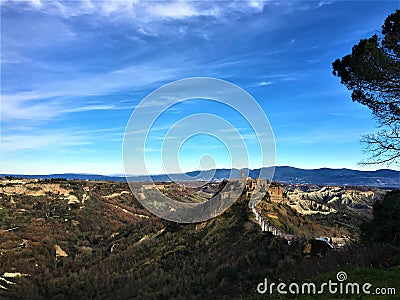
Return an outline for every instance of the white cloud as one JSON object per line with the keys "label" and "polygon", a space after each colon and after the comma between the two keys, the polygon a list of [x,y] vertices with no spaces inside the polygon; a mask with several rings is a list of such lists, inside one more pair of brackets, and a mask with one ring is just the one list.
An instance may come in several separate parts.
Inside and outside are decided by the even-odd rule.
{"label": "white cloud", "polygon": [[[23,92],[5,93],[1,94],[2,109],[1,114],[3,120],[16,119],[30,119],[47,120],[66,112],[74,112],[105,109],[120,109],[122,108],[107,104],[101,105],[93,105],[73,106],[65,103],[65,99],[72,97],[83,97],[108,94],[119,91],[130,90],[139,90],[146,87],[178,77],[180,70],[172,67],[164,66],[157,62],[151,65],[140,65],[128,67],[104,73],[88,75],[60,81],[50,82],[44,87]],[[124,109],[133,108],[124,106]],[[56,99],[64,99],[64,102]]]}
{"label": "white cloud", "polygon": [[12,96],[9,100],[6,95],[2,95],[1,104],[1,120],[6,121],[11,119],[34,120],[49,120],[59,115],[61,110],[60,105],[56,102],[51,102],[42,103],[44,102],[34,103],[28,104],[23,101],[14,100]]}
{"label": "white cloud", "polygon": [[37,8],[41,8],[43,5],[41,1],[39,0],[28,0],[28,1],[33,7]]}
{"label": "white cloud", "polygon": [[166,2],[157,2],[152,5],[151,9],[149,6],[148,11],[149,15],[153,14],[154,15],[162,18],[166,18],[177,19],[191,17],[209,13],[206,11],[202,11],[198,9],[189,2],[174,2],[170,3]]}
{"label": "white cloud", "polygon": [[266,86],[270,85],[274,83],[273,81],[262,81],[258,83],[254,86]]}
{"label": "white cloud", "polygon": [[[91,15],[116,19],[122,19],[137,22],[145,22],[158,21],[168,19],[182,19],[203,16],[219,17],[231,14],[240,14],[257,13],[262,12],[264,5],[264,1],[238,1],[227,3],[223,1],[185,1],[181,0],[169,1],[122,0],[109,0],[99,1],[91,0],[69,1],[50,1],[30,0],[27,2],[35,10],[39,9],[43,12],[47,14],[62,16],[66,18],[70,17]],[[11,3],[15,4],[19,1],[2,1],[1,4],[6,5]]]}
{"label": "white cloud", "polygon": [[268,82],[274,83],[277,81],[291,81],[298,80],[303,77],[308,73],[306,72],[293,72],[289,73],[279,73],[266,75],[263,77],[267,79],[262,81],[263,82],[267,83],[265,84],[263,85],[268,85]]}
{"label": "white cloud", "polygon": [[32,130],[17,134],[2,131],[1,142],[1,154],[15,156],[15,151],[24,150],[36,150],[63,149],[78,146],[90,145],[90,144],[98,142],[100,135],[102,141],[108,140],[112,138],[117,139],[117,141],[122,142],[124,127],[115,127],[111,128],[90,129],[82,130],[62,129]]}
{"label": "white cloud", "polygon": [[249,1],[249,6],[254,8],[255,9],[259,11],[262,11],[264,7],[264,1]]}
{"label": "white cloud", "polygon": [[132,109],[136,107],[134,106],[122,106],[102,104],[95,104],[93,105],[86,105],[79,107],[71,108],[62,110],[61,112],[84,112],[88,111],[105,110],[119,110]]}
{"label": "white cloud", "polygon": [[73,108],[63,110],[62,112],[81,112],[99,110],[106,110],[117,109],[115,105],[86,105],[84,106]]}
{"label": "white cloud", "polygon": [[49,133],[33,134],[15,134],[11,136],[2,136],[1,141],[1,151],[3,156],[8,153],[12,154],[16,151],[25,149],[34,150],[41,149],[58,148],[66,146],[71,146],[86,145],[90,143],[85,140],[83,136],[75,135],[70,134],[72,133],[54,132],[47,132]]}

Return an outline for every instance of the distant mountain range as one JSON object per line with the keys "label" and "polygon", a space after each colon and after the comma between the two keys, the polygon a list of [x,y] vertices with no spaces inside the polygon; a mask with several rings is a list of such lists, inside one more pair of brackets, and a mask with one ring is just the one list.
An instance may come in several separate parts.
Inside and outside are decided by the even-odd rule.
{"label": "distant mountain range", "polygon": [[[329,168],[313,169],[303,169],[286,166],[279,166],[275,168],[273,180],[278,182],[295,184],[297,183],[340,186],[346,185],[355,186],[368,186],[392,188],[400,188],[400,171],[385,169],[374,171],[363,171],[347,169],[333,169]],[[204,171],[196,171],[178,174],[165,175],[151,175],[153,181],[187,181],[189,177],[198,180],[206,180],[219,181],[230,177],[238,180],[241,176],[241,170],[237,169],[215,169]],[[26,178],[59,178],[88,180],[101,180],[122,181],[126,180],[124,176],[110,176],[91,174],[84,174],[67,173],[63,174],[38,175],[6,174],[0,174],[0,176],[10,176]],[[245,170],[246,175],[255,178],[260,177],[260,174],[270,174],[273,170],[270,168]],[[129,176],[128,180],[134,182],[149,181],[149,176]]]}

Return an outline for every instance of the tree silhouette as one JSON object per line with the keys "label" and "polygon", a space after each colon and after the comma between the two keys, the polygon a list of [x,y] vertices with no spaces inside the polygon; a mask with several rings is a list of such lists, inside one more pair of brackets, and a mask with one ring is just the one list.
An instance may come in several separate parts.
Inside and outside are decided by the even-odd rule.
{"label": "tree silhouette", "polygon": [[392,191],[387,193],[384,198],[376,202],[373,206],[373,218],[371,221],[363,223],[361,226],[361,235],[363,240],[369,242],[387,242],[400,247],[400,220],[399,216],[400,212],[400,191]]}
{"label": "tree silhouette", "polygon": [[382,27],[381,36],[375,35],[368,39],[363,39],[356,45],[352,49],[352,53],[345,56],[341,59],[336,59],[333,63],[333,74],[341,78],[341,83],[345,85],[348,89],[352,91],[352,100],[360,103],[371,109],[373,114],[377,120],[379,125],[379,130],[375,133],[370,134],[363,136],[362,141],[366,146],[366,151],[370,153],[370,157],[360,164],[389,164],[400,162],[400,9],[387,17]]}

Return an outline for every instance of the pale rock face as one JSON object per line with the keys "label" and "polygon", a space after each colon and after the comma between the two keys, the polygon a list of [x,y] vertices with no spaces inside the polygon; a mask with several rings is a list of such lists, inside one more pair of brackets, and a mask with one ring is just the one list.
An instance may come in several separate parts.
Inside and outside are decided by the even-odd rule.
{"label": "pale rock face", "polygon": [[41,183],[37,181],[33,180],[26,179],[21,181],[13,181],[9,182],[7,181],[1,181],[2,186],[0,187],[0,191],[5,194],[10,195],[16,194],[20,194],[32,196],[42,196],[47,194],[45,193],[49,193],[66,196],[72,191],[64,188],[58,183]]}
{"label": "pale rock face", "polygon": [[319,210],[330,213],[335,211],[331,206],[333,205],[342,204],[347,206],[351,209],[371,209],[374,202],[382,197],[387,192],[383,190],[365,191],[358,189],[326,186],[319,189],[310,190],[304,191],[298,188],[294,188],[292,191],[288,191],[288,197],[292,205],[302,207],[303,209],[313,202],[318,203],[318,206],[313,205],[308,212],[309,213],[313,211],[313,207],[319,207],[315,212],[316,214]]}
{"label": "pale rock face", "polygon": [[[0,283],[2,283],[6,285],[17,285],[14,282],[7,280],[11,278],[26,277],[31,275],[17,272],[6,272],[1,276],[0,277]],[[0,289],[7,290],[8,290],[8,287],[0,284]]]}
{"label": "pale rock face", "polygon": [[84,204],[86,200],[87,201],[89,198],[89,197],[86,193],[82,195],[82,204]]}
{"label": "pale rock face", "polygon": [[25,274],[17,272],[13,273],[9,272],[6,272],[1,276],[5,278],[10,278],[23,277],[30,276],[27,274]]}
{"label": "pale rock face", "polygon": [[70,195],[67,197],[68,201],[68,205],[75,204],[80,204],[80,203],[79,199],[75,196],[74,195]]}
{"label": "pale rock face", "polygon": [[68,255],[59,245],[55,245],[54,247],[56,252],[56,257],[68,257]]}

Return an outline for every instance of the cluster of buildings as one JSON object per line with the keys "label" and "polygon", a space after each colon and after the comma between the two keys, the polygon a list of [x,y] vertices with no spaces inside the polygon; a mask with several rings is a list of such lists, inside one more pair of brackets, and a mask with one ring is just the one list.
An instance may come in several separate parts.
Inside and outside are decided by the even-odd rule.
{"label": "cluster of buildings", "polygon": [[245,174],[243,169],[241,174],[242,178],[242,181],[246,180],[246,188],[247,198],[250,199],[251,195],[255,192],[256,188],[263,193],[268,193],[269,200],[273,202],[284,202],[288,201],[287,192],[283,190],[283,186],[278,183],[274,182],[270,182],[264,179],[260,178],[252,179],[254,178],[248,177],[245,180]]}
{"label": "cluster of buildings", "polygon": [[[244,171],[242,171],[242,180],[246,182],[246,186],[245,187],[247,199],[250,199],[253,194],[254,193],[259,191],[262,195],[267,194],[269,201],[274,202],[285,203],[289,203],[289,199],[286,192],[280,184],[275,182],[269,182],[263,179],[258,178],[254,179],[250,177],[244,178]],[[279,236],[287,240],[289,244],[290,244],[294,236],[286,233],[277,228],[269,223],[267,219],[259,212],[257,206],[252,206],[251,209],[255,217],[256,222],[260,225],[262,231],[267,232],[271,232],[274,236]],[[322,238],[316,238],[316,240],[326,243],[330,248],[339,248],[343,247],[346,243],[346,238],[344,237],[339,238],[335,237],[326,237]]]}

